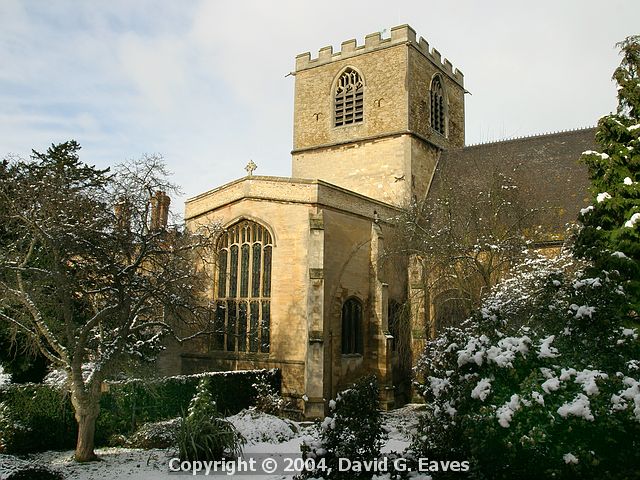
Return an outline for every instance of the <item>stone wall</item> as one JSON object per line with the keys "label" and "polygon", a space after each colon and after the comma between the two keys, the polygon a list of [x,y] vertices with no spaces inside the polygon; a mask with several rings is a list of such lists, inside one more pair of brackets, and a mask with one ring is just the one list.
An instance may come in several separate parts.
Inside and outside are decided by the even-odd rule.
{"label": "stone wall", "polygon": [[411,141],[407,134],[343,146],[308,151],[293,155],[293,176],[300,178],[319,178],[356,192],[384,202],[400,206],[404,205],[409,194],[410,183],[407,179],[408,164]]}
{"label": "stone wall", "polygon": [[[283,394],[295,398],[301,397],[305,390],[304,377],[304,366],[306,359],[307,329],[306,318],[306,302],[308,275],[307,262],[308,224],[310,205],[293,202],[286,204],[249,197],[221,205],[189,221],[191,228],[199,223],[218,222],[225,227],[233,224],[242,219],[250,219],[266,227],[271,232],[273,240],[271,283],[271,328],[269,353],[236,353],[212,350],[205,352],[207,357],[199,361],[192,358],[188,361],[189,365],[200,365],[201,369],[229,370],[249,368],[281,368],[283,373]],[[214,204],[225,200],[229,192],[220,192],[216,199],[209,197],[209,203]],[[187,219],[192,211],[192,204],[187,206]]]}

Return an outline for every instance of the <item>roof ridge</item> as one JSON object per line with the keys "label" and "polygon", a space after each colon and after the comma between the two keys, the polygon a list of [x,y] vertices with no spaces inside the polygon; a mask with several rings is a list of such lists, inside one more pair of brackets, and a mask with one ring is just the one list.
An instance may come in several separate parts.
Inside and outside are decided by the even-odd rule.
{"label": "roof ridge", "polygon": [[494,144],[503,143],[525,139],[533,138],[556,135],[560,134],[578,132],[596,128],[596,124],[591,126],[581,127],[570,129],[554,131],[544,133],[540,133],[518,136],[497,140],[482,142],[466,145],[462,148],[468,148],[487,145]]}

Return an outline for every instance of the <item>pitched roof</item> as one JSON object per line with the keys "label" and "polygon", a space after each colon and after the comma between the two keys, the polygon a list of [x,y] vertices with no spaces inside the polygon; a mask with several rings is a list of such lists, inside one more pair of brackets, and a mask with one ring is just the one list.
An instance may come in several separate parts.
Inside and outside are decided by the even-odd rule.
{"label": "pitched roof", "polygon": [[476,145],[442,152],[428,195],[428,199],[436,199],[442,194],[449,179],[456,178],[458,188],[476,191],[484,187],[487,176],[499,172],[512,179],[519,189],[529,208],[541,209],[546,212],[544,222],[547,229],[556,234],[564,233],[566,223],[575,222],[580,208],[588,204],[590,199],[589,182],[586,166],[577,162],[582,151],[595,149],[595,128],[586,128],[577,130],[541,135]]}

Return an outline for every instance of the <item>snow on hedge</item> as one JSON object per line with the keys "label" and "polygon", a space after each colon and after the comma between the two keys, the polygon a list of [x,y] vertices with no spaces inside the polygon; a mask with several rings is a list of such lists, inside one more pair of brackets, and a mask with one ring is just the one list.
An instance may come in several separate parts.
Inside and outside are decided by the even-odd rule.
{"label": "snow on hedge", "polygon": [[[531,259],[523,265],[486,300],[484,306],[459,328],[449,328],[429,343],[417,366],[418,378],[424,378],[416,385],[426,400],[427,414],[420,425],[421,433],[411,445],[417,456],[475,456],[473,461],[498,463],[526,464],[545,451],[547,468],[560,468],[564,465],[610,464],[618,454],[640,459],[640,345],[637,327],[629,324],[624,281],[616,272],[590,270],[587,263],[566,254],[554,259],[543,258]],[[599,438],[610,438],[611,451],[592,441]],[[618,442],[618,437],[639,439],[627,444]],[[491,456],[498,450],[504,458]]]}
{"label": "snow on hedge", "polygon": [[475,398],[484,401],[489,394],[491,390],[491,379],[487,378],[482,378],[478,383],[471,393],[471,398]]}
{"label": "snow on hedge", "polygon": [[249,444],[254,444],[262,442],[271,443],[282,443],[294,437],[298,429],[293,422],[268,414],[256,411],[255,409],[245,409],[238,413],[227,418],[245,438]]}
{"label": "snow on hedge", "polygon": [[0,367],[0,388],[11,383],[11,374],[5,373],[4,368],[1,364]]}

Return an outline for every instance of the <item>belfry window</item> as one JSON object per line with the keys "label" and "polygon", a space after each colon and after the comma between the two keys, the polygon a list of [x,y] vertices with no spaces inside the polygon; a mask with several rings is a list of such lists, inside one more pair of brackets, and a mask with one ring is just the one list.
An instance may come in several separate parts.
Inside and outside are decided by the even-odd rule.
{"label": "belfry window", "polygon": [[363,96],[364,84],[358,72],[348,67],[341,75],[338,80],[335,91],[335,96],[334,125],[335,127],[361,122],[363,121]]}
{"label": "belfry window", "polygon": [[221,236],[217,243],[218,262],[215,288],[214,313],[213,323],[214,329],[213,348],[218,350],[268,353],[270,349],[270,308],[272,251],[273,247],[271,235],[265,227],[248,220],[242,220],[226,230]]}
{"label": "belfry window", "polygon": [[361,302],[355,298],[350,298],[343,304],[342,311],[342,354],[363,354],[362,322],[362,314],[363,310]]}
{"label": "belfry window", "polygon": [[430,102],[431,110],[431,125],[434,131],[445,136],[446,128],[445,124],[446,120],[446,109],[444,91],[441,78],[439,76],[435,76],[432,81],[430,94],[431,96]]}

